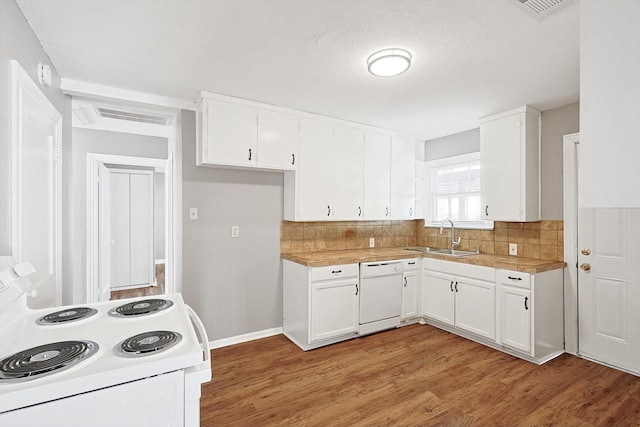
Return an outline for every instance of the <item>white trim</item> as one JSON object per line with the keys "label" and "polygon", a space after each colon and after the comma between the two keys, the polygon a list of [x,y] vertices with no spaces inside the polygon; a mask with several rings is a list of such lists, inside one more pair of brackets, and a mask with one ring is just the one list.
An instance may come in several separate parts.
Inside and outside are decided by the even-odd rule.
{"label": "white trim", "polygon": [[221,339],[208,342],[210,349],[214,349],[229,346],[236,344],[247,342],[259,339],[273,336],[278,335],[283,333],[283,327],[278,327],[276,328],[268,329]]}
{"label": "white trim", "polygon": [[361,123],[309,112],[259,102],[251,100],[205,91],[201,91],[197,101],[197,111],[201,111],[201,107],[203,98],[210,100],[235,104],[263,110],[293,115],[297,117],[323,121],[349,127],[355,127],[360,130],[381,133],[392,136],[401,137],[417,140],[423,139],[419,136],[398,130],[387,129]]}
{"label": "white trim", "polygon": [[87,82],[69,79],[65,78],[61,78],[61,91],[67,95],[76,96],[87,96],[93,98],[104,100],[124,100],[139,103],[196,111],[196,105],[193,101],[141,92],[129,90]]}
{"label": "white trim", "polygon": [[[87,153],[87,280],[86,287],[87,303],[100,302],[100,293],[99,289],[100,279],[99,262],[100,258],[99,253],[98,188],[98,170],[100,165],[105,163],[129,166],[155,167],[164,167],[166,182],[172,182],[173,175],[173,153],[169,152],[169,159],[160,159],[91,153]],[[165,266],[165,293],[179,292],[180,290],[174,276],[169,273],[176,271],[176,266],[172,265],[174,246],[177,236],[172,234],[174,229],[175,205],[173,198],[173,187],[165,184],[165,259],[168,261]]]}
{"label": "white trim", "polygon": [[578,351],[579,338],[578,331],[578,272],[577,268],[578,214],[578,162],[579,132],[563,136],[563,208],[564,230],[564,259],[568,266],[564,271],[564,306],[565,352],[576,355]]}
{"label": "white trim", "polygon": [[21,233],[22,225],[22,118],[21,113],[24,90],[30,95],[48,117],[55,128],[53,138],[49,143],[50,156],[53,161],[53,182],[50,182],[50,196],[53,200],[53,217],[47,219],[51,222],[50,227],[53,234],[49,239],[53,247],[50,248],[49,268],[55,278],[54,305],[58,306],[62,305],[62,209],[62,171],[61,167],[62,139],[62,116],[17,61],[11,59],[11,106],[12,170],[12,222],[12,255],[18,261],[27,261],[22,259],[22,237]]}

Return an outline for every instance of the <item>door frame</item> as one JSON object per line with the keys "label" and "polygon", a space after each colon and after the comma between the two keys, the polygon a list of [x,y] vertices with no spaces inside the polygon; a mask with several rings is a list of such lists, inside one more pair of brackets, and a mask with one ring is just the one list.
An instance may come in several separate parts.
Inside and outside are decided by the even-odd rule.
{"label": "door frame", "polygon": [[578,272],[577,268],[578,256],[578,170],[580,133],[563,135],[563,206],[564,228],[564,259],[568,266],[564,271],[564,309],[565,351],[576,356],[579,350],[579,340],[578,330],[579,326],[578,311]]}
{"label": "door frame", "polygon": [[91,153],[87,153],[87,277],[86,294],[88,303],[99,302],[101,293],[100,284],[100,250],[99,227],[99,177],[98,172],[101,165],[112,164],[123,166],[161,168],[165,169],[165,200],[164,204],[165,210],[165,293],[172,293],[177,292],[174,271],[176,267],[175,247],[174,242],[176,237],[174,233],[175,204],[173,186],[166,183],[173,183],[174,167],[173,153],[171,151],[167,159],[161,159]]}
{"label": "door frame", "polygon": [[12,180],[11,212],[12,218],[12,239],[11,244],[12,256],[19,262],[28,260],[22,259],[22,166],[22,105],[23,95],[25,91],[36,101],[50,120],[55,130],[53,137],[49,142],[48,150],[53,161],[53,182],[49,183],[50,187],[49,192],[54,214],[50,220],[50,229],[54,236],[49,236],[52,247],[50,248],[49,268],[55,278],[54,305],[58,306],[62,305],[62,201],[62,171],[61,166],[62,116],[22,67],[16,60],[11,60],[11,96]]}

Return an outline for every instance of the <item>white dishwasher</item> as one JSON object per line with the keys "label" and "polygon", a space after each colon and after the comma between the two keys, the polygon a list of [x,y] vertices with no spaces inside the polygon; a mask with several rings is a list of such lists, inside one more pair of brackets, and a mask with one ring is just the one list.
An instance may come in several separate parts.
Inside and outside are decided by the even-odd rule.
{"label": "white dishwasher", "polygon": [[360,326],[359,333],[363,335],[399,326],[400,322],[402,298],[402,279],[403,265],[401,260],[392,261],[361,263],[360,268],[359,322]]}

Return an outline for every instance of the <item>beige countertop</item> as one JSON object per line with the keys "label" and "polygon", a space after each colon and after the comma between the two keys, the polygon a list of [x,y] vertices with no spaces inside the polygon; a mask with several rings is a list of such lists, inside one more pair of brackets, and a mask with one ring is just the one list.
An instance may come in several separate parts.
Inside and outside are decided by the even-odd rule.
{"label": "beige countertop", "polygon": [[537,273],[567,267],[565,262],[486,254],[482,254],[460,257],[453,257],[440,254],[425,253],[407,250],[403,248],[373,248],[369,249],[359,249],[324,251],[289,254],[282,254],[281,258],[311,267],[316,267],[343,264],[413,258],[422,257],[439,259],[449,261],[531,273]]}

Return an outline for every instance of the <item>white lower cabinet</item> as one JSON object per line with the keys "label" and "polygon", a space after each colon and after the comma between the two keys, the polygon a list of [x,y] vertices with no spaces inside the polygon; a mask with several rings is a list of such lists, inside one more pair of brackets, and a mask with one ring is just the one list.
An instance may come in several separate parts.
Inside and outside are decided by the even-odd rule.
{"label": "white lower cabinet", "polygon": [[[429,260],[423,268],[422,281],[422,313],[426,318],[470,332],[476,335],[494,340],[496,336],[495,316],[495,283],[491,279],[495,270],[487,267],[466,265],[466,274],[478,274],[472,278],[449,273],[457,266],[462,265],[455,263],[451,266],[439,262],[429,262],[438,260]],[[437,269],[441,271],[429,269],[429,267]]]}
{"label": "white lower cabinet", "polygon": [[406,323],[417,320],[420,315],[419,304],[419,275],[420,259],[415,258],[403,260],[403,278],[401,322]]}
{"label": "white lower cabinet", "polygon": [[308,350],[357,336],[359,326],[359,264],[348,264],[320,267],[309,267],[287,260],[283,260],[283,330],[285,335],[303,350]]}
{"label": "white lower cabinet", "polygon": [[499,269],[496,274],[498,289],[498,330],[497,341],[501,346],[521,352],[541,363],[556,357],[564,352],[563,287],[563,270],[559,269],[535,274]]}

